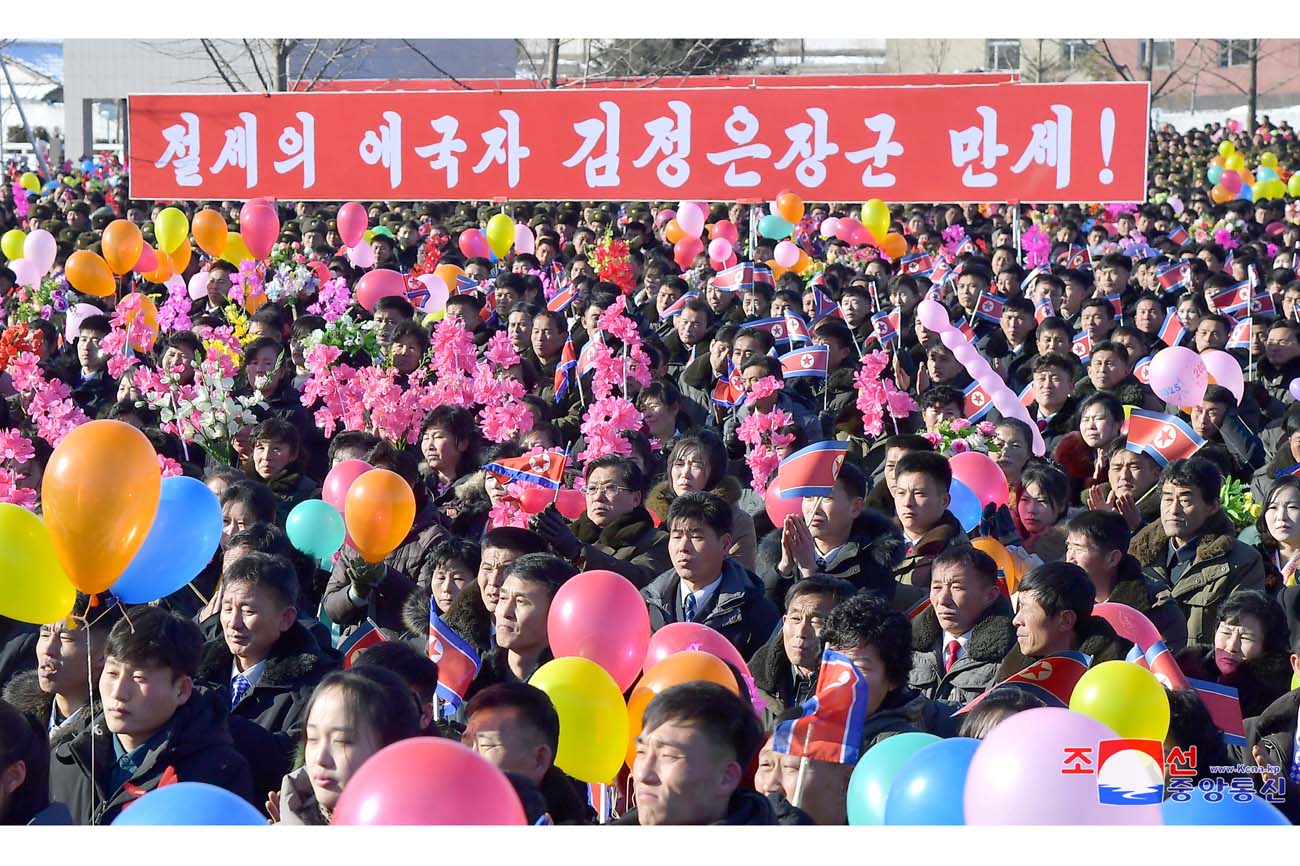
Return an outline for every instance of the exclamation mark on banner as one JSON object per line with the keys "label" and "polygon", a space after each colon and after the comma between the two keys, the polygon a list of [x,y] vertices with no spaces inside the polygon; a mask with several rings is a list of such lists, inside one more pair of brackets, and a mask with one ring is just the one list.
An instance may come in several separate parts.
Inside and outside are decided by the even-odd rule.
{"label": "exclamation mark on banner", "polygon": [[1102,110],[1100,121],[1101,147],[1104,166],[1099,173],[1099,181],[1104,184],[1109,184],[1113,182],[1114,176],[1109,164],[1111,159],[1115,126],[1115,114],[1113,108],[1107,107]]}

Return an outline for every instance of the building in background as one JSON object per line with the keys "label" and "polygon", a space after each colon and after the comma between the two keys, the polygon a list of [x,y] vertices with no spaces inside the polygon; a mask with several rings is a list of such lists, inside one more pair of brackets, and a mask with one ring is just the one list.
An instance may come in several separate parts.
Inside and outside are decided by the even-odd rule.
{"label": "building in background", "polygon": [[[16,156],[28,156],[34,151],[23,126],[24,114],[34,137],[57,158],[63,137],[64,117],[62,87],[62,56],[60,42],[16,41],[0,42],[0,55],[13,86],[13,93],[0,75],[0,163]],[[15,93],[22,108],[21,113],[14,99]]]}

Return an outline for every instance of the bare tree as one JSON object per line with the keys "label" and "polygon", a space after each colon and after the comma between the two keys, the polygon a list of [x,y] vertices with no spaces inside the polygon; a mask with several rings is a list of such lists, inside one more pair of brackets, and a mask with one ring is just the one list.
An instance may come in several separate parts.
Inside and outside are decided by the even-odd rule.
{"label": "bare tree", "polygon": [[[1260,63],[1280,54],[1295,54],[1300,41],[1296,40],[1258,39],[1240,40],[1207,40],[1196,58],[1195,69],[1197,73],[1228,86],[1247,100],[1247,129],[1254,130],[1258,109],[1258,67]],[[1246,65],[1249,70],[1246,83],[1239,82],[1225,71],[1231,67]],[[1278,89],[1300,77],[1300,69],[1287,78],[1272,85],[1274,89]],[[1235,63],[1239,58],[1245,63]]]}
{"label": "bare tree", "polygon": [[770,52],[772,40],[760,39],[631,39],[627,40],[592,40],[589,68],[583,78],[630,77],[664,77],[728,73],[750,68]]}
{"label": "bare tree", "polygon": [[920,53],[926,64],[926,71],[937,74],[943,72],[947,65],[951,44],[949,39],[927,39],[922,41],[920,48]]}
{"label": "bare tree", "polygon": [[1101,39],[1095,44],[1098,70],[1111,73],[1125,81],[1151,81],[1150,99],[1153,103],[1166,92],[1189,80],[1189,71],[1194,68],[1200,53],[1199,48],[1204,40],[1194,40],[1189,50],[1183,56],[1172,58],[1169,66],[1158,72],[1154,65],[1154,40],[1147,40],[1147,65],[1136,69],[1121,61],[1116,55],[1110,40]]}
{"label": "bare tree", "polygon": [[178,43],[145,42],[146,47],[168,56],[190,59],[196,54],[207,59],[212,71],[201,75],[193,81],[220,81],[233,92],[262,92],[311,91],[323,81],[333,80],[359,68],[370,52],[370,43],[363,40],[301,39],[210,39],[184,40]]}

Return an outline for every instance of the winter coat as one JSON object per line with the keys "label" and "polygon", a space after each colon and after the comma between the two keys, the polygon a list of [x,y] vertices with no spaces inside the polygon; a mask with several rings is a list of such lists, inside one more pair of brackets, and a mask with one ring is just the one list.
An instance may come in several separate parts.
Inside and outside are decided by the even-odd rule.
{"label": "winter coat", "polygon": [[[794,669],[785,651],[783,633],[778,628],[770,639],[747,661],[754,683],[765,703],[763,722],[765,730],[770,730],[780,715],[789,708],[798,704],[800,696],[796,694]],[[815,688],[817,673],[814,671],[809,689]]]}
{"label": "winter coat", "polygon": [[547,812],[556,825],[585,825],[594,823],[594,813],[583,797],[579,795],[577,786],[581,784],[566,774],[553,764],[544,775],[538,787],[546,802]]}
{"label": "winter coat", "polygon": [[0,615],[0,688],[14,676],[25,671],[33,671],[37,668],[36,647],[39,635],[39,627]]}
{"label": "winter coat", "polygon": [[1075,430],[1074,417],[1080,401],[1077,397],[1072,395],[1068,398],[1059,411],[1054,414],[1044,423],[1039,420],[1040,410],[1036,402],[1031,404],[1028,410],[1031,417],[1037,422],[1048,453],[1053,453],[1062,438],[1071,432]]}
{"label": "winter coat", "polygon": [[[804,434],[809,445],[825,439],[821,418],[802,403],[782,391],[778,395],[773,411],[780,410],[788,414],[794,423]],[[729,414],[723,423],[723,440],[726,444],[730,455],[734,458],[742,457],[748,451],[748,447],[739,441],[738,430],[742,423],[755,411],[754,407],[742,405]]]}
{"label": "winter coat", "polygon": [[[1111,625],[1103,618],[1093,615],[1085,626],[1075,632],[1081,639],[1077,650],[1091,658],[1091,667],[1106,661],[1125,660],[1134,643],[1117,634]],[[997,684],[1028,667],[1039,658],[1026,656],[1020,649],[1018,643],[1007,654],[994,676],[993,685]]]}
{"label": "winter coat", "polygon": [[89,380],[81,380],[79,371],[73,382],[70,397],[90,419],[97,419],[100,413],[113,405],[116,401],[119,383],[111,378],[106,371],[101,371]]}
{"label": "winter coat", "polygon": [[1175,599],[1166,584],[1144,574],[1139,563],[1131,554],[1125,554],[1121,560],[1117,572],[1118,579],[1106,601],[1126,605],[1142,613],[1156,626],[1169,649],[1176,653],[1187,644],[1187,620],[1185,611]]}
{"label": "winter coat", "polygon": [[[486,491],[486,473],[480,469],[459,478],[440,496],[433,499],[433,506],[441,515],[441,522],[451,535],[478,543],[486,530],[488,518],[492,505]],[[417,574],[411,572],[410,577],[418,578]],[[428,589],[421,580],[421,585]]]}
{"label": "winter coat", "polygon": [[[503,649],[494,643],[481,656],[481,667],[467,690],[466,701],[487,687],[498,684],[520,682],[520,679],[508,665],[508,650]],[[542,651],[538,658],[533,672],[555,658],[549,647]],[[530,673],[523,681],[531,677]]]}
{"label": "winter coat", "polygon": [[1168,565],[1168,538],[1159,522],[1144,527],[1131,540],[1129,551],[1144,568],[1144,573],[1172,587],[1172,596],[1186,610],[1188,641],[1212,645],[1220,607],[1229,595],[1238,589],[1262,589],[1264,584],[1264,567],[1259,553],[1236,539],[1236,531],[1228,517],[1220,511],[1208,518],[1199,537],[1194,542],[1197,546],[1193,562],[1176,584],[1171,583]]}
{"label": "winter coat", "polygon": [[[724,499],[732,507],[732,546],[729,551],[730,556],[737,559],[743,567],[753,572],[756,566],[757,541],[753,518],[739,506],[742,491],[740,483],[733,475],[724,475],[716,487],[710,491]],[[661,527],[666,519],[669,507],[676,496],[669,481],[663,481],[653,487],[646,499],[645,508],[660,519]]]}
{"label": "winter coat", "polygon": [[1065,556],[1066,536],[1063,521],[1043,531],[1024,538],[1021,545],[1027,552],[1035,554],[1045,563],[1062,561]]}
{"label": "winter coat", "polygon": [[919,538],[895,569],[894,574],[899,583],[906,584],[921,590],[928,594],[930,586],[932,560],[941,552],[949,547],[969,544],[969,538],[956,519],[950,512],[945,511],[939,522]]}
{"label": "winter coat", "polygon": [[[850,529],[848,540],[840,549],[834,561],[826,568],[814,569],[819,573],[846,580],[858,589],[872,592],[893,603],[898,585],[894,578],[894,571],[903,560],[906,544],[900,529],[887,515],[865,508]],[[780,609],[784,609],[785,593],[800,579],[797,567],[788,575],[779,572],[778,568],[782,555],[782,528],[778,527],[764,537],[758,548],[757,573],[765,585],[768,597]]]}
{"label": "winter coat", "polygon": [[822,394],[813,403],[818,412],[823,435],[834,436],[839,430],[841,425],[845,425],[847,432],[861,432],[860,423],[861,413],[857,411],[856,404],[859,393],[853,382],[857,373],[856,365],[841,367],[827,377]]}
{"label": "winter coat", "polygon": [[[177,709],[161,741],[144,756],[137,771],[120,788],[108,789],[116,762],[113,740],[102,713],[95,717],[93,725],[82,728],[77,736],[53,749],[50,771],[50,800],[66,804],[77,824],[109,824],[140,794],[154,790],[167,775],[169,781],[207,783],[230,791],[260,807],[262,801],[255,796],[249,764],[233,745],[227,721],[226,698],[196,685],[188,701]],[[94,762],[92,770],[92,737]]]}
{"label": "winter coat", "polygon": [[929,607],[912,621],[912,666],[908,684],[927,698],[963,706],[976,698],[994,684],[997,670],[1006,656],[1017,644],[1010,602],[1001,594],[973,627],[963,654],[948,671],[944,671],[944,634],[933,607]]}
{"label": "winter coat", "polygon": [[1230,674],[1223,674],[1215,663],[1215,650],[1213,646],[1190,644],[1175,656],[1180,668],[1186,677],[1217,683],[1237,689],[1243,718],[1249,718],[1260,715],[1276,700],[1291,689],[1292,672],[1289,652],[1266,653],[1258,658],[1246,661]]}
{"label": "winter coat", "polygon": [[953,719],[952,713],[958,708],[952,705],[929,699],[915,689],[906,686],[892,690],[875,711],[865,719],[861,749],[864,754],[872,747],[888,737],[898,734],[912,732],[930,733],[942,737],[956,736],[960,723],[960,718]]}
{"label": "winter coat", "polygon": [[[1257,745],[1263,753],[1264,763],[1280,767],[1282,779],[1286,778],[1293,759],[1297,735],[1297,719],[1300,712],[1300,689],[1293,689],[1280,697],[1266,708],[1255,721],[1253,731],[1248,728],[1249,746],[1251,751]],[[1286,780],[1285,801],[1278,806],[1292,823],[1300,824],[1300,787]]]}
{"label": "winter coat", "polygon": [[[15,676],[5,685],[2,696],[4,701],[33,719],[43,728],[47,727],[50,721],[55,695],[43,691],[40,687],[37,673],[33,670]],[[86,716],[88,711],[84,708],[69,721],[65,722],[53,735],[50,742],[51,748],[66,740],[73,738],[83,725],[79,724]]]}
{"label": "winter coat", "polygon": [[[769,799],[750,789],[738,789],[732,795],[728,805],[726,815],[720,820],[712,823],[718,825],[776,825],[777,821],[773,807]],[[612,823],[618,825],[639,826],[638,810],[633,808]]]}
{"label": "winter coat", "polygon": [[573,525],[573,532],[583,544],[578,560],[581,571],[596,570],[608,570],[624,576],[639,589],[645,586],[659,574],[671,567],[666,533],[656,528],[648,512],[642,507],[638,507],[605,527],[597,527],[584,512]]}
{"label": "winter coat", "polygon": [[283,529],[291,512],[298,504],[309,499],[318,498],[321,492],[321,485],[312,479],[295,471],[282,473],[269,481],[259,478],[254,479],[264,482],[276,497],[276,525]]}
{"label": "winter coat", "polygon": [[[763,586],[756,576],[742,567],[736,560],[727,557],[722,566],[722,582],[697,614],[694,621],[709,626],[723,635],[737,648],[743,658],[750,658],[779,628],[780,612],[764,594]],[[671,567],[640,591],[646,600],[653,633],[667,624],[684,621],[681,594],[681,577]]]}

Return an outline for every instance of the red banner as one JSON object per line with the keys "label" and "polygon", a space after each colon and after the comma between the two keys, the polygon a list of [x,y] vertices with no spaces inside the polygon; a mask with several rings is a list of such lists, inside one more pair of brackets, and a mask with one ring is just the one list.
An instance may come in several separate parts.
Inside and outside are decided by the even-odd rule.
{"label": "red banner", "polygon": [[433,200],[768,200],[787,187],[809,200],[855,202],[874,197],[889,201],[1139,201],[1145,196],[1148,84],[1116,83],[860,88],[739,88],[184,95],[148,95],[129,98],[131,195],[144,199]]}
{"label": "red banner", "polygon": [[[730,75],[662,76],[629,78],[575,79],[560,79],[560,89],[689,88],[714,87],[806,87],[839,86],[874,87],[993,84],[1019,81],[1019,72],[1001,72],[913,74],[883,73],[811,75]],[[316,82],[309,89],[303,81],[291,84],[289,90],[303,92],[432,91],[478,90],[533,90],[548,89],[544,80],[523,78],[414,79],[404,78],[382,79],[340,79]]]}

